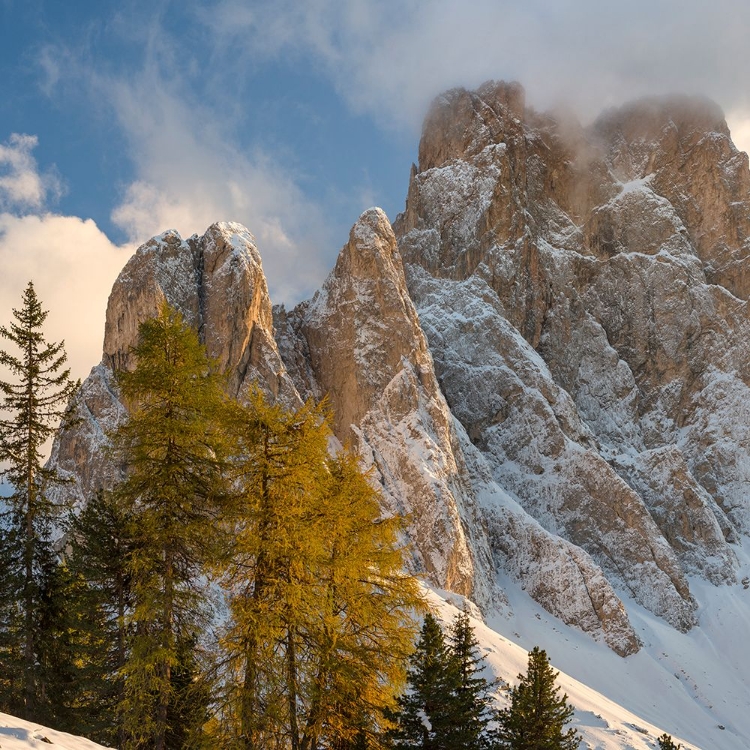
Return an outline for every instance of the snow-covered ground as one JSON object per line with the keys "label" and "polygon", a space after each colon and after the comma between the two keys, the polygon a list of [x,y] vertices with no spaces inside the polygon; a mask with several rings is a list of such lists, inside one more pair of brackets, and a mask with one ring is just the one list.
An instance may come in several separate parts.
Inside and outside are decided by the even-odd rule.
{"label": "snow-covered ground", "polygon": [[38,724],[22,720],[0,712],[0,749],[5,750],[28,750],[32,748],[40,750],[102,750],[102,746],[88,740],[44,727]]}
{"label": "snow-covered ground", "polygon": [[[748,750],[750,741],[750,590],[741,585],[717,587],[695,578],[689,584],[699,604],[699,625],[688,633],[682,634],[623,596],[643,647],[638,654],[622,659],[610,649],[548,614],[511,580],[500,581],[514,613],[489,617],[485,625],[476,619],[473,623],[490,671],[504,683],[515,684],[517,675],[527,670],[527,651],[536,645],[544,648],[560,675],[558,682],[576,709],[573,724],[582,734],[582,750],[643,750],[657,748],[656,738],[666,731],[689,750]],[[429,597],[447,623],[451,621],[456,609],[432,591]],[[750,574],[750,558],[742,548],[736,548],[742,569],[741,578]],[[448,598],[459,604],[461,598],[448,594]],[[505,691],[499,690],[500,700],[505,700]]]}

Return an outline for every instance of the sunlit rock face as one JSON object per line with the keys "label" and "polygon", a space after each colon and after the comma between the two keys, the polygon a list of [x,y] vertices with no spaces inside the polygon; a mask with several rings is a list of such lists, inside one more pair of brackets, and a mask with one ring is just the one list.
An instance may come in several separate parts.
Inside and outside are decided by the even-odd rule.
{"label": "sunlit rock face", "polygon": [[409,565],[435,586],[469,596],[486,612],[510,609],[503,587],[511,581],[553,614],[627,656],[640,648],[627,612],[633,601],[682,631],[695,625],[697,605],[689,586],[693,575],[719,586],[734,585],[738,566],[732,547],[750,528],[750,356],[747,312],[750,203],[747,157],[734,148],[720,110],[703,99],[644,100],[607,113],[585,130],[568,116],[535,113],[517,84],[487,83],[474,93],[455,89],[436,100],[425,122],[417,166],[412,169],[405,212],[392,225],[378,208],[361,214],[320,292],[292,310],[271,306],[258,252],[248,229],[224,222],[186,240],[169,231],[142,246],[124,268],[110,295],[102,360],[83,385],[76,400],[80,422],[57,436],[50,463],[72,482],[58,489],[81,503],[121,475],[105,450],[108,434],[127,415],[117,393],[117,370],[132,368],[139,323],[156,314],[164,298],[183,313],[227,377],[231,395],[241,399],[252,383],[292,409],[307,399],[329,399],[337,441],[356,449],[382,492],[383,511],[405,515]]}
{"label": "sunlit rock face", "polygon": [[137,342],[139,324],[157,314],[163,299],[180,311],[189,325],[198,331],[210,357],[214,359],[220,370],[229,374],[229,389],[232,396],[240,396],[252,381],[260,380],[273,395],[294,403],[298,396],[286,376],[274,341],[271,304],[259,254],[253,237],[245,227],[236,223],[222,222],[211,226],[202,237],[194,236],[184,241],[175,231],[166,232],[141,246],[122,271],[115,283],[108,303],[102,361],[112,369],[130,369],[133,364],[131,351]]}
{"label": "sunlit rock face", "polygon": [[[481,451],[473,445],[466,427],[438,384],[433,358],[406,284],[402,261],[390,223],[382,212],[374,208],[361,215],[322,290],[292,313],[277,311],[279,346],[300,390],[327,394],[333,411],[335,432],[342,442],[352,444],[376,473],[387,509],[406,515],[415,569],[427,575],[432,584],[471,596],[484,608],[506,607],[504,594],[496,582],[498,573],[510,574],[553,614],[603,640],[623,656],[639,648],[622,602],[589,554],[544,527],[504,490]],[[626,494],[633,492],[605,465]],[[467,376],[465,391],[472,392],[477,385]],[[672,563],[675,577],[682,576],[678,567],[665,558],[665,567]],[[571,419],[576,415],[570,403]]]}
{"label": "sunlit rock face", "polygon": [[352,444],[378,471],[391,509],[411,516],[411,535],[420,566],[441,586],[485,599],[492,586],[477,570],[489,564],[490,554],[483,527],[477,520],[476,505],[457,443],[452,417],[438,386],[427,345],[406,287],[402,264],[391,225],[382,210],[373,209],[361,215],[324,286],[306,308],[301,331],[309,347],[312,367],[321,390],[328,395],[334,416],[334,429],[341,442]]}
{"label": "sunlit rock face", "polygon": [[164,300],[181,312],[188,324],[197,330],[210,355],[227,375],[230,395],[241,398],[251,383],[256,382],[271,396],[294,408],[302,402],[285,369],[274,341],[271,305],[259,255],[252,235],[240,224],[218,223],[211,226],[202,237],[194,236],[184,241],[175,231],[168,231],[142,245],[128,262],[114,284],[108,303],[102,361],[84,382],[76,398],[77,425],[57,434],[49,463],[71,482],[53,489],[54,493],[70,497],[79,505],[99,489],[111,486],[121,473],[106,450],[110,434],[127,414],[119,397],[116,378],[117,370],[132,368],[135,363],[132,350],[137,343],[139,324],[157,315]]}
{"label": "sunlit rock face", "polygon": [[748,347],[750,180],[747,156],[734,148],[721,112],[709,101],[685,97],[645,100],[605,113],[587,130],[563,116],[537,113],[526,107],[518,84],[488,83],[475,92],[454,89],[437,100],[427,118],[419,150],[419,166],[412,169],[406,211],[394,222],[409,288],[428,341],[440,386],[453,412],[491,469],[492,477],[544,528],[586,551],[616,588],[682,630],[693,625],[695,607],[686,576],[699,575],[719,585],[734,582],[737,564],[730,545],[749,525]]}

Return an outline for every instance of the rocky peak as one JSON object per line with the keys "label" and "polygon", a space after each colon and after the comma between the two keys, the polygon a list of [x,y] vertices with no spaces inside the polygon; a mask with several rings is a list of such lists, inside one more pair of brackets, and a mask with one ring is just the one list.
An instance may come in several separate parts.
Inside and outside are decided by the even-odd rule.
{"label": "rocky peak", "polygon": [[707,99],[695,97],[671,97],[664,99],[646,99],[605,114],[592,126],[592,135],[602,139],[606,153],[606,160],[615,178],[625,185],[646,179],[653,193],[667,201],[684,227],[710,281],[725,287],[736,296],[746,299],[750,293],[750,284],[743,262],[750,251],[750,216],[747,209],[750,198],[750,174],[747,155],[737,150],[731,140],[729,130],[720,107]]}
{"label": "rocky peak", "polygon": [[131,349],[136,344],[139,324],[157,313],[162,300],[179,309],[189,324],[198,330],[210,356],[216,360],[221,370],[231,373],[231,390],[235,395],[240,392],[251,364],[262,360],[273,338],[272,309],[260,257],[253,237],[244,226],[222,221],[211,226],[202,237],[194,236],[184,241],[173,229],[142,245],[128,262],[116,281],[108,302],[104,344],[104,362],[113,369],[133,367]]}
{"label": "rocky peak", "polygon": [[460,87],[447,92],[434,101],[427,115],[419,148],[419,166],[421,171],[438,168],[455,159],[474,153],[488,142],[500,143],[509,137],[521,135],[525,109],[525,93],[520,84],[488,81],[474,93]]}
{"label": "rocky peak", "polygon": [[[665,156],[666,143],[679,145],[685,153],[698,143],[709,133],[729,138],[729,130],[722,111],[715,102],[703,97],[672,96],[644,98],[617,108],[608,110],[598,117],[590,129],[610,147],[629,148],[640,148],[653,157]],[[634,162],[630,172],[617,175],[623,182],[644,177],[652,171],[647,159]]]}
{"label": "rocky peak", "polygon": [[[408,516],[414,567],[436,585],[471,596],[486,610],[507,608],[503,592],[493,583],[498,572],[509,571],[552,612],[606,642],[622,655],[636,651],[639,645],[621,602],[588,554],[549,533],[513,502],[491,476],[491,470],[453,414],[438,383],[422,325],[407,291],[403,267],[390,224],[381,210],[371,209],[360,217],[320,293],[290,314],[278,311],[280,350],[301,391],[312,381],[331,400],[337,437],[356,447],[380,483],[386,508]],[[577,594],[570,596],[570,585],[559,589],[549,584],[548,565],[577,581]],[[479,384],[470,379],[463,386],[472,393]],[[308,353],[312,378],[303,363],[303,353]]]}
{"label": "rocky peak", "polygon": [[475,513],[475,502],[459,450],[450,412],[437,385],[427,345],[406,286],[402,263],[391,225],[381,209],[370,209],[362,214],[341,251],[334,269],[314,298],[291,313],[297,324],[289,326],[290,315],[276,316],[285,323],[279,348],[289,360],[290,371],[302,378],[301,389],[310,380],[299,365],[299,354],[307,351],[314,382],[331,403],[336,437],[357,449],[365,462],[375,470],[388,511],[408,514],[413,520],[410,528],[415,568],[427,572],[437,584],[473,596],[485,606],[494,599],[493,585],[481,575],[491,559],[483,529],[467,521]]}
{"label": "rocky peak", "polygon": [[55,439],[49,463],[71,480],[71,486],[60,489],[82,503],[98,489],[112,485],[119,472],[102,450],[108,443],[108,435],[127,413],[117,394],[116,371],[134,367],[132,349],[137,342],[139,324],[155,316],[164,300],[181,312],[188,324],[196,328],[210,355],[227,375],[230,393],[240,399],[250,383],[258,383],[271,396],[291,406],[299,405],[301,400],[281,361],[273,335],[272,310],[260,257],[253,237],[244,226],[223,221],[210,226],[204,235],[183,240],[177,232],[171,230],[149,240],[136,251],[116,280],[108,302],[102,363],[92,370],[75,399],[79,422],[75,427],[59,432]]}
{"label": "rocky peak", "polygon": [[[377,402],[386,386],[406,362],[418,373],[431,367],[426,345],[417,321],[417,316],[407,290],[400,256],[390,223],[381,209],[371,209],[363,213],[351,231],[348,242],[341,251],[334,269],[306,311],[304,329],[318,383],[328,393],[334,407],[335,432],[344,440],[350,439],[352,425],[358,425],[363,417]],[[354,353],[354,359],[342,356],[347,347]]]}
{"label": "rocky peak", "polygon": [[174,230],[169,230],[143,244],[130,259],[116,280],[108,301],[103,350],[103,360],[111,370],[130,369],[134,366],[131,350],[137,342],[140,323],[156,315],[163,299],[181,311],[190,325],[200,328],[201,316],[197,287],[200,277],[197,258],[189,244]]}
{"label": "rocky peak", "polygon": [[[737,562],[728,542],[750,519],[750,510],[737,494],[737,481],[744,482],[750,446],[744,421],[729,405],[719,406],[719,393],[747,394],[747,356],[734,343],[750,335],[745,307],[750,199],[747,159],[734,148],[720,110],[708,101],[682,97],[644,101],[605,114],[588,130],[552,113],[537,113],[507,104],[507,86],[493,83],[475,92],[455,91],[438,99],[425,123],[419,167],[412,169],[406,211],[394,222],[410,291],[430,347],[440,385],[454,413],[491,469],[493,479],[545,528],[589,552],[616,587],[625,585],[636,600],[682,629],[692,625],[694,606],[686,574],[697,573],[714,582],[734,580]],[[730,444],[706,425],[711,422],[732,434]],[[705,452],[715,457],[710,470]],[[625,571],[638,569],[638,580]]]}

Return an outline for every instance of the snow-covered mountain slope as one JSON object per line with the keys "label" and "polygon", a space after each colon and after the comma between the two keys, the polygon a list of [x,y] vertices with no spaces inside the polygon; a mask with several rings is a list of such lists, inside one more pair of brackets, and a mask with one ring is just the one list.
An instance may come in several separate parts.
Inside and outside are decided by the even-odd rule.
{"label": "snow-covered mountain slope", "polygon": [[[745,343],[750,333],[747,300],[750,265],[750,173],[746,155],[735,150],[719,109],[702,99],[645,100],[604,115],[589,129],[527,108],[519,85],[488,83],[475,92],[453,90],[437,100],[426,121],[417,166],[412,171],[406,211],[394,222],[407,280],[446,400],[488,465],[494,480],[546,529],[588,552],[621,597],[633,600],[682,631],[698,622],[690,578],[695,575],[719,585],[737,583],[735,544],[747,530],[750,457],[748,394],[750,359]],[[559,578],[548,585],[559,590],[567,583]]]}
{"label": "snow-covered mountain slope", "polygon": [[[746,631],[750,619],[750,596],[729,595],[702,581],[695,587],[706,610],[713,610],[717,616],[701,617],[701,626],[684,635],[637,605],[630,613],[644,644],[640,652],[625,659],[551,616],[507,577],[502,583],[514,610],[512,615],[472,620],[486,666],[485,676],[498,679],[497,706],[508,705],[507,687],[516,683],[518,675],[526,672],[528,650],[537,645],[546,650],[554,668],[560,672],[558,683],[576,711],[571,723],[581,734],[581,750],[651,750],[657,746],[656,738],[667,732],[687,750],[746,750],[750,734],[746,678],[750,665],[750,656],[738,635],[738,627]],[[429,592],[428,599],[447,626],[463,603],[461,596],[437,590]]]}
{"label": "snow-covered mountain slope", "polygon": [[[112,373],[131,364],[129,354],[140,321],[155,314],[163,298],[180,309],[227,372],[232,394],[240,398],[253,381],[288,406],[328,395],[338,440],[356,446],[382,489],[384,511],[407,514],[411,567],[436,586],[471,598],[491,626],[528,647],[558,638],[558,665],[648,720],[706,749],[750,747],[750,725],[739,707],[750,705],[750,661],[739,648],[750,623],[743,580],[750,573],[743,548],[750,530],[750,202],[748,158],[734,147],[719,108],[701,99],[645,100],[605,114],[589,128],[526,108],[520,85],[488,83],[475,92],[453,90],[437,100],[426,121],[418,163],[412,170],[405,212],[391,225],[380,209],[361,215],[321,291],[293,310],[272,309],[257,247],[248,229],[222,222],[187,240],[170,231],[142,245],[116,282],[108,308],[104,355],[78,395],[79,424],[57,436],[50,462],[74,481],[60,489],[81,502],[117,476],[102,446],[124,412]],[[592,735],[592,747],[615,747]]]}
{"label": "snow-covered mountain slope", "polygon": [[103,750],[103,746],[86,739],[55,730],[5,714],[0,713],[0,749],[9,750]]}

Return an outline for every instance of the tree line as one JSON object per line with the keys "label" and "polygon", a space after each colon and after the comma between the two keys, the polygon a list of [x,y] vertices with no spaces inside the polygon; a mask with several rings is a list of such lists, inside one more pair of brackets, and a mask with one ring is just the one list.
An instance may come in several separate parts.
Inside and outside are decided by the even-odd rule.
{"label": "tree line", "polygon": [[[270,403],[257,388],[241,404],[226,397],[221,377],[193,331],[166,302],[155,318],[140,325],[134,370],[116,374],[129,417],[109,435],[111,459],[122,471],[122,480],[92,496],[78,513],[49,501],[49,489],[65,480],[43,466],[43,446],[59,423],[74,424],[71,398],[79,385],[71,380],[62,343],[47,344],[42,329],[46,315],[30,282],[11,324],[0,331],[19,353],[0,352],[0,362],[16,379],[0,382],[4,418],[0,419],[0,456],[9,492],[0,517],[0,710],[121,748],[238,748],[258,750],[362,750],[386,748],[537,748],[514,743],[509,715],[491,709],[491,686],[479,674],[481,662],[466,615],[455,620],[447,646],[438,624],[428,612],[416,643],[418,616],[426,610],[416,579],[405,573],[401,518],[382,516],[378,496],[354,454],[344,449],[330,453],[330,416],[325,405],[309,402],[295,412]],[[435,679],[441,694],[425,696],[423,682]],[[564,724],[571,715],[564,702],[555,704]],[[451,713],[430,712],[427,703],[436,700]],[[443,662],[441,677],[433,674],[434,661]]]}
{"label": "tree line", "polygon": [[565,728],[574,713],[566,697],[555,684],[557,676],[544,650],[536,648],[529,652],[527,673],[518,675],[518,684],[510,688],[508,706],[500,711],[495,705],[494,694],[497,685],[483,676],[484,663],[466,610],[456,616],[446,636],[436,618],[428,612],[425,616],[415,649],[410,657],[406,691],[398,697],[396,709],[388,713],[393,725],[387,734],[391,748],[416,750],[574,750],[579,747],[580,737],[574,728]]}

